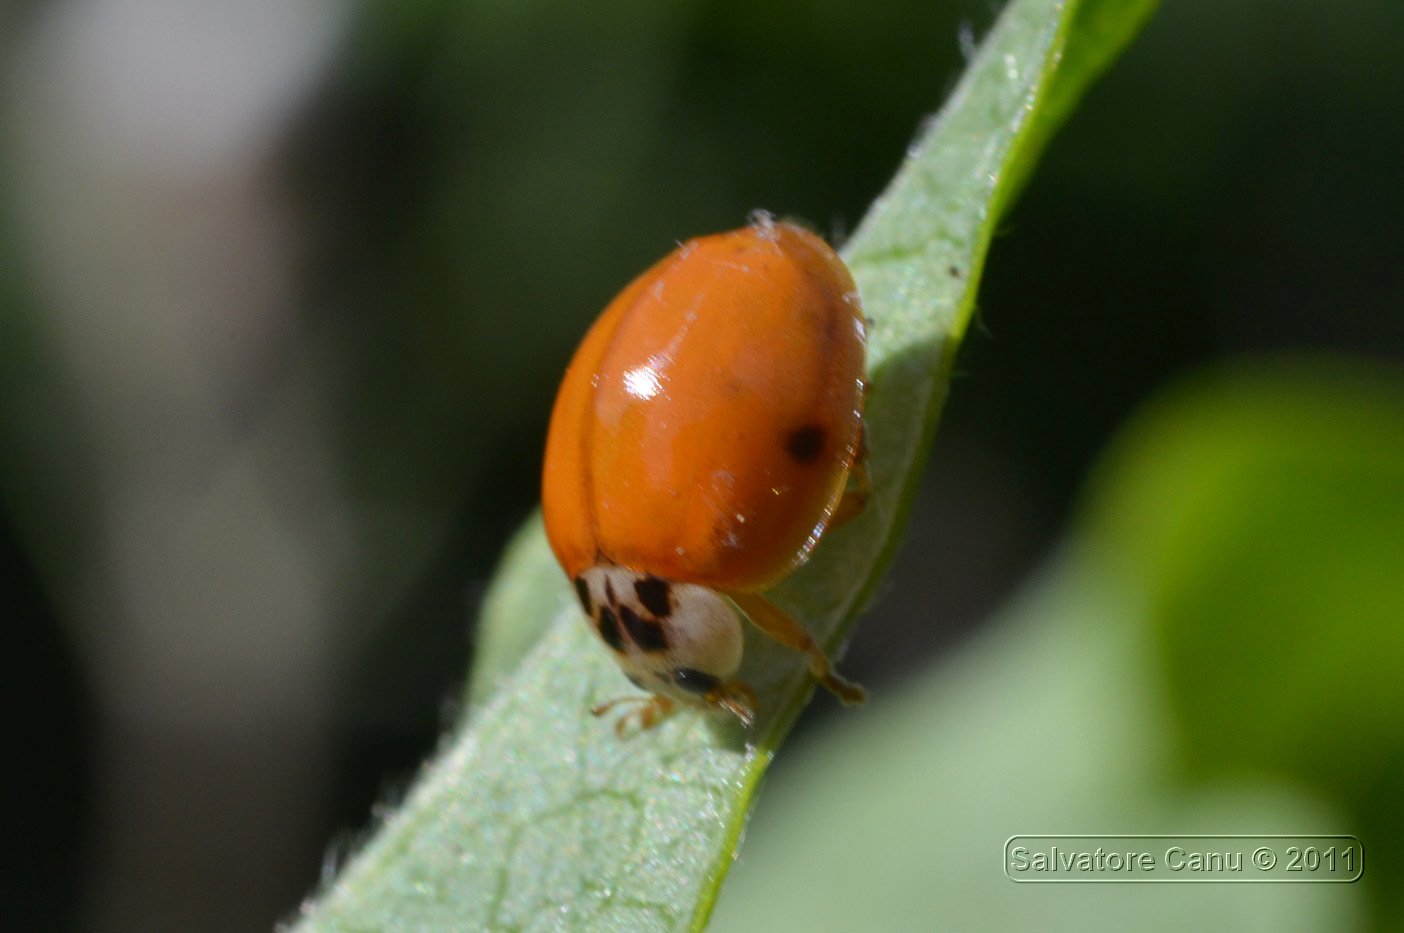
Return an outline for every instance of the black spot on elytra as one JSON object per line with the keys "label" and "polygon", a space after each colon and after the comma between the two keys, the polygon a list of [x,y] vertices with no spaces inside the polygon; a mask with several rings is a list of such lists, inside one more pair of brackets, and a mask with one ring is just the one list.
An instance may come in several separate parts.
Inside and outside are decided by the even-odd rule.
{"label": "black spot on elytra", "polygon": [[617,652],[623,652],[623,643],[616,615],[608,606],[601,606],[597,623],[597,629],[603,641],[613,650]]}
{"label": "black spot on elytra", "polygon": [[625,630],[631,639],[643,652],[661,652],[667,650],[668,645],[664,628],[659,622],[641,617],[628,606],[619,606],[619,616]]}
{"label": "black spot on elytra", "polygon": [[671,611],[670,584],[666,581],[654,576],[650,575],[634,582],[634,588],[638,599],[648,612],[660,619],[668,616]]}
{"label": "black spot on elytra", "polygon": [[717,677],[692,668],[679,668],[672,671],[672,678],[675,685],[688,692],[700,695],[705,694],[717,688],[720,682]]}
{"label": "black spot on elytra", "polygon": [[593,616],[594,612],[591,598],[588,586],[582,577],[576,577],[574,580],[574,587],[578,598],[584,610],[587,615]]}
{"label": "black spot on elytra", "polygon": [[809,424],[792,431],[786,438],[785,447],[792,459],[799,463],[810,463],[816,460],[823,451],[826,440],[825,430],[819,425]]}

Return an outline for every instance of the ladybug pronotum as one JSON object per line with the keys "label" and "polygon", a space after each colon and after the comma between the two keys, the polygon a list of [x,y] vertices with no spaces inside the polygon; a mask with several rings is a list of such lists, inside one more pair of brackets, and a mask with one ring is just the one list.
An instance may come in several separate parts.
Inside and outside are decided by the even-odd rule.
{"label": "ladybug pronotum", "polygon": [[728,711],[749,726],[757,709],[754,692],[736,678],[743,652],[738,609],[765,634],[805,655],[817,681],[848,704],[864,700],[863,688],[841,678],[805,628],[762,594],[804,562],[825,532],[860,511],[867,495],[862,426],[865,354],[864,318],[853,280],[837,254],[818,236],[758,213],[749,227],[688,241],[636,279],[613,300],[587,333],[566,372],[552,413],[544,463],[543,506],[548,539],[594,628],[630,680],[652,696],[631,698],[639,726],[647,729],[683,703]]}

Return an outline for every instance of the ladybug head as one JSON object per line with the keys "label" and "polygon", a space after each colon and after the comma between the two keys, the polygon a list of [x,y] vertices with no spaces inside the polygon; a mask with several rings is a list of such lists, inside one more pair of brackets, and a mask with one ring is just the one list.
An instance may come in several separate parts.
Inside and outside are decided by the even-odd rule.
{"label": "ladybug head", "polygon": [[751,709],[736,699],[734,679],[741,662],[743,641],[739,617],[733,606],[717,592],[696,584],[675,583],[647,574],[604,563],[585,570],[575,580],[576,591],[597,632],[629,679],[642,689],[686,703],[723,707],[746,721]]}

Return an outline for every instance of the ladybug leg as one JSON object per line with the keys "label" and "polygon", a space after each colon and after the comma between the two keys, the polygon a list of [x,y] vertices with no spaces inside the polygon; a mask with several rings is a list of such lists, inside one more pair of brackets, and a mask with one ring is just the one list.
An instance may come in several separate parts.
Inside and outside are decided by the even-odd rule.
{"label": "ladybug leg", "polygon": [[623,737],[629,729],[631,723],[637,721],[637,726],[640,731],[648,730],[659,724],[675,710],[675,704],[670,698],[656,695],[642,696],[632,695],[615,699],[592,707],[590,711],[595,716],[603,716],[616,706],[627,705],[631,707],[621,714],[615,723],[616,734]]}
{"label": "ladybug leg", "polygon": [[867,466],[868,451],[865,430],[860,422],[856,453],[849,469],[849,484],[829,519],[827,529],[831,530],[842,526],[862,512],[866,507],[871,491],[871,482]]}
{"label": "ladybug leg", "polygon": [[727,594],[761,631],[779,643],[806,655],[811,672],[820,685],[831,692],[847,705],[855,705],[866,701],[866,692],[863,687],[844,678],[835,672],[829,659],[803,626],[765,597],[756,593],[732,592]]}
{"label": "ladybug leg", "polygon": [[737,717],[745,727],[749,728],[754,723],[757,699],[752,689],[744,683],[737,681],[722,686],[703,696],[703,702],[726,711]]}

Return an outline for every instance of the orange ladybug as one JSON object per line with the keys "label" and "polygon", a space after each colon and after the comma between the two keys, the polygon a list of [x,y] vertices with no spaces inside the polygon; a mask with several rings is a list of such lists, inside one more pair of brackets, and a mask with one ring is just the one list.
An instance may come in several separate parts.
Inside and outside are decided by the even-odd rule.
{"label": "orange ladybug", "polygon": [[640,727],[649,728],[683,702],[726,710],[749,726],[755,716],[755,693],[736,679],[743,649],[737,608],[768,636],[805,655],[816,680],[847,703],[863,702],[863,688],[841,678],[803,626],[761,594],[804,562],[827,529],[859,512],[867,498],[862,426],[865,358],[865,321],[852,277],[835,252],[818,236],[758,213],[747,228],[688,241],[633,281],[612,301],[590,329],[568,367],[552,413],[545,451],[543,505],[547,537],[595,629],[630,680],[653,696],[633,699]]}

